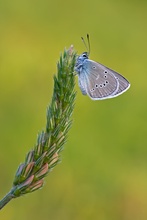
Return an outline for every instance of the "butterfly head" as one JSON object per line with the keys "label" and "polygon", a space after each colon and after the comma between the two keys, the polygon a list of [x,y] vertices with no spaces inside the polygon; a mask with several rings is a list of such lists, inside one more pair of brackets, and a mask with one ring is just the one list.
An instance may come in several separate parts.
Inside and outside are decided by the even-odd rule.
{"label": "butterfly head", "polygon": [[77,57],[77,62],[83,62],[86,58],[87,60],[89,55],[88,52],[83,52],[82,54]]}
{"label": "butterfly head", "polygon": [[88,59],[89,55],[89,53],[87,52],[83,52],[80,56],[84,59]]}
{"label": "butterfly head", "polygon": [[88,60],[88,53],[87,52],[83,52],[82,54],[77,57],[75,68],[77,72],[77,68],[78,68],[82,67],[80,66],[84,64],[83,63],[87,58]]}

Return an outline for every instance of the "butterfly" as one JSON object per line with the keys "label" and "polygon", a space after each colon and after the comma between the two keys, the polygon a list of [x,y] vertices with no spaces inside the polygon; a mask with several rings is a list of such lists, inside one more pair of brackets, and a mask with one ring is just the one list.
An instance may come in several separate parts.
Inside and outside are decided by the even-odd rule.
{"label": "butterfly", "polygon": [[102,100],[116,97],[120,95],[129,89],[130,85],[129,81],[124,77],[120,74],[109,68],[99,63],[89,59],[90,49],[90,45],[89,36],[87,33],[87,38],[89,47],[87,47],[83,37],[82,39],[85,45],[88,50],[88,52],[84,52],[79,56],[77,58],[75,66],[75,71],[77,72],[78,78],[79,86],[83,95],[87,95],[93,100]]}

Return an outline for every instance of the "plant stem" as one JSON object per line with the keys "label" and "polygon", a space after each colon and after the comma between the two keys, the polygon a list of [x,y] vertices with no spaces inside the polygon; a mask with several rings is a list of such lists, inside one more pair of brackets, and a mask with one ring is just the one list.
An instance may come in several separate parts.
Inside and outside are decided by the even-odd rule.
{"label": "plant stem", "polygon": [[10,200],[14,198],[14,196],[11,190],[9,193],[4,196],[4,197],[0,202],[0,209],[2,209]]}

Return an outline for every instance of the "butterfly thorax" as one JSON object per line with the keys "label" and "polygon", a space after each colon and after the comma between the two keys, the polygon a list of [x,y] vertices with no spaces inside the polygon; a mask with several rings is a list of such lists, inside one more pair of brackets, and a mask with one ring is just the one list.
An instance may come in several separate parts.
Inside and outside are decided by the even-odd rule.
{"label": "butterfly thorax", "polygon": [[75,66],[75,70],[79,75],[81,71],[82,70],[84,61],[88,59],[88,53],[87,52],[83,52],[79,57],[78,55]]}

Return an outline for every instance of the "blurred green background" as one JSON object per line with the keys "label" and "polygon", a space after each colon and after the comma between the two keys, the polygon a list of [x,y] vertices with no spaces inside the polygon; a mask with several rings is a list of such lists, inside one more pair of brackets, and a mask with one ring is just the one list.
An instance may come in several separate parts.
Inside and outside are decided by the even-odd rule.
{"label": "blurred green background", "polygon": [[147,220],[147,131],[146,127],[147,117],[147,73],[146,69],[147,55],[147,1],[143,0],[138,1],[96,0],[87,1],[79,0],[70,1],[24,0],[8,0],[0,2],[0,152],[0,171],[1,175],[0,188],[0,199],[10,190],[16,169],[20,163],[24,161],[25,155],[35,144],[38,131],[42,130],[45,126],[46,107],[51,99],[53,87],[53,75],[56,71],[56,65],[60,53],[66,48],[73,44],[78,53],[82,53],[85,49],[80,37],[89,33],[91,38],[91,54],[90,58],[103,64],[123,74],[131,83],[131,89],[124,94],[114,99],[99,101],[93,101],[82,95],[76,81],[77,98],[73,116],[73,125],[70,131],[67,143],[62,154],[62,161],[46,179],[46,183],[43,189],[10,202],[0,213],[0,219],[9,220],[43,219],[62,220],[87,220],[91,219],[110,220]]}

